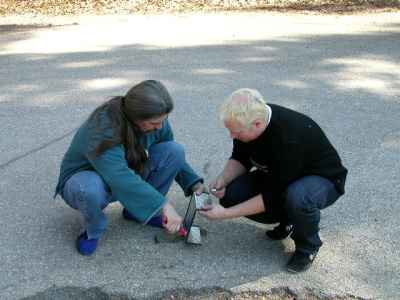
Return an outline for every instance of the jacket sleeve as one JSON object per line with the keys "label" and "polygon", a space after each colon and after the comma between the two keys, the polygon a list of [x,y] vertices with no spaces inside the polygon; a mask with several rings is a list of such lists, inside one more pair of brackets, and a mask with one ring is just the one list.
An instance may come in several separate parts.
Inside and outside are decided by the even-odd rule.
{"label": "jacket sleeve", "polygon": [[[194,192],[190,189],[198,182],[203,182],[203,179],[197,175],[190,165],[185,161],[182,168],[178,173],[175,180],[184,192],[185,196],[189,196]],[[174,138],[172,129],[167,119],[164,125],[161,134],[160,139],[162,142],[169,141],[173,141]]]}
{"label": "jacket sleeve", "polygon": [[185,162],[181,170],[177,175],[175,179],[184,192],[185,196],[189,196],[194,193],[193,192],[191,188],[196,184],[196,183],[201,182],[203,183],[203,179],[196,174],[195,172],[187,162]]}
{"label": "jacket sleeve", "polygon": [[100,175],[109,187],[114,197],[134,216],[142,223],[147,223],[149,219],[159,212],[167,199],[153,187],[145,181],[129,167],[125,158],[125,152],[123,146],[119,145],[108,150],[98,157],[94,159],[88,158],[93,167]]}

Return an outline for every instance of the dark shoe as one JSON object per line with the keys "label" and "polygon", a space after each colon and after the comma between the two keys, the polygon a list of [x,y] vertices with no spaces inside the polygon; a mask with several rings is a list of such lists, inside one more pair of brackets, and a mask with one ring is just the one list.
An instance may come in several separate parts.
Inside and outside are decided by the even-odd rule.
{"label": "dark shoe", "polygon": [[266,234],[270,239],[275,240],[280,240],[284,239],[290,235],[293,231],[293,225],[281,224],[280,224],[277,226],[272,230],[267,231]]}
{"label": "dark shoe", "polygon": [[[154,226],[155,227],[164,228],[163,224],[162,217],[161,215],[156,215],[149,220],[146,225]],[[126,208],[123,208],[122,214],[124,219],[130,221],[134,221],[139,223],[139,220],[138,220],[131,214],[129,212]]]}
{"label": "dark shoe", "polygon": [[77,249],[80,254],[88,256],[94,253],[97,247],[97,245],[98,239],[88,239],[88,237],[86,231],[84,232],[78,236],[76,245],[77,247]]}
{"label": "dark shoe", "polygon": [[293,273],[297,273],[305,271],[310,268],[318,252],[318,251],[314,253],[310,254],[306,254],[299,251],[295,251],[293,255],[287,264],[287,271]]}

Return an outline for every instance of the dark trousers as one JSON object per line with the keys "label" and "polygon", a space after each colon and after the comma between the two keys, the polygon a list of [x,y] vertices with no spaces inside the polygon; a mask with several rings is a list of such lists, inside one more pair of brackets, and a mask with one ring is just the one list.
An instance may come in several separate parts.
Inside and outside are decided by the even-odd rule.
{"label": "dark trousers", "polygon": [[261,223],[270,224],[274,223],[293,224],[293,230],[291,237],[295,241],[296,250],[309,254],[318,251],[322,244],[319,235],[320,210],[333,204],[340,196],[332,182],[325,178],[314,175],[302,177],[288,186],[285,192],[281,195],[280,199],[272,199],[272,193],[268,193],[272,183],[264,173],[256,170],[245,174],[237,178],[230,184],[227,187],[225,195],[220,201],[221,205],[225,207],[230,207],[240,203],[246,201],[262,192],[264,196],[269,194],[271,198],[263,200],[266,205],[266,212],[246,217]]}

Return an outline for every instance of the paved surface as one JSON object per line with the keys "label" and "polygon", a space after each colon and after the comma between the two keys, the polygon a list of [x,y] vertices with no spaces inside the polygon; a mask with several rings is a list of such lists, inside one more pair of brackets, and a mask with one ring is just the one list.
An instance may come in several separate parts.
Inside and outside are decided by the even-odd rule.
{"label": "paved surface", "polygon": [[[138,298],[155,298],[172,292],[227,291],[269,291],[273,288],[286,287],[300,293],[309,289],[320,295],[352,295],[363,298],[400,299],[400,200],[400,14],[388,14],[361,16],[314,16],[250,13],[173,16],[121,16],[41,19],[37,22],[61,26],[41,27],[28,25],[37,21],[27,18],[0,18],[0,168],[2,175],[0,181],[0,299],[15,299],[37,295],[31,299],[66,299],[74,294],[87,297],[113,294]],[[188,159],[199,172],[209,163],[208,177],[216,175],[230,152],[230,140],[218,121],[216,106],[233,90],[242,87],[255,87],[271,102],[288,106],[308,114],[318,121],[336,146],[349,170],[347,193],[336,205],[324,211],[321,225],[324,244],[312,270],[300,275],[286,274],[284,266],[293,248],[291,240],[272,242],[264,237],[266,227],[243,220],[210,223],[200,218],[196,221],[209,232],[201,247],[189,247],[182,244],[154,244],[153,237],[158,230],[122,221],[118,204],[107,208],[110,224],[96,254],[89,258],[80,256],[74,248],[74,241],[81,228],[79,216],[60,201],[53,201],[52,197],[61,158],[71,138],[71,133],[97,105],[113,95],[123,94],[132,84],[147,78],[161,79],[170,90],[177,107],[171,118],[178,141],[186,145]],[[168,196],[176,198],[183,210],[185,199],[175,186]]]}

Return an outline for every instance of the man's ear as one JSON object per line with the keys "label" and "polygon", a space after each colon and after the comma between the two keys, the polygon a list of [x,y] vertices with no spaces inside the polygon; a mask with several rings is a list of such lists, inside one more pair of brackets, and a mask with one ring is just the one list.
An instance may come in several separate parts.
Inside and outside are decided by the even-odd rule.
{"label": "man's ear", "polygon": [[264,121],[262,119],[258,118],[257,119],[253,121],[253,124],[256,129],[259,129],[263,127],[264,125]]}

